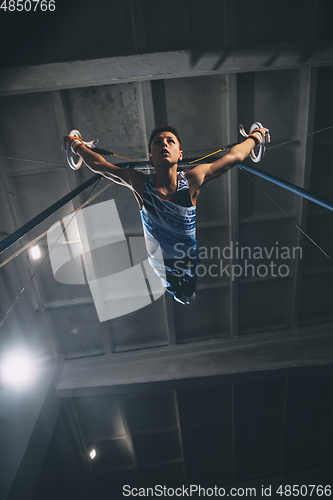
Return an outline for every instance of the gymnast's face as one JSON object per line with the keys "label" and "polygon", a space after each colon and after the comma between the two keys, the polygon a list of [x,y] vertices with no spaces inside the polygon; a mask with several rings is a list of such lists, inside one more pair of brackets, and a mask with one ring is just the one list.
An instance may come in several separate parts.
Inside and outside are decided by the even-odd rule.
{"label": "gymnast's face", "polygon": [[163,132],[156,135],[153,140],[151,146],[151,152],[149,155],[150,160],[155,167],[163,166],[170,167],[176,164],[181,160],[183,156],[183,152],[180,148],[179,142],[175,135],[170,132]]}

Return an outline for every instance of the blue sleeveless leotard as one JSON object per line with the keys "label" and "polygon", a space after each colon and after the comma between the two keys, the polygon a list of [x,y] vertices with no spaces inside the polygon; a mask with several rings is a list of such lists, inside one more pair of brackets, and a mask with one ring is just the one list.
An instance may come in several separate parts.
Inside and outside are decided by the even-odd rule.
{"label": "blue sleeveless leotard", "polygon": [[[167,201],[160,199],[154,186],[154,174],[148,175],[146,180],[144,193],[143,206],[140,212],[146,244],[148,259],[156,274],[160,276],[163,284],[169,293],[178,296],[181,291],[178,287],[178,283],[183,284],[184,291],[189,294],[195,284],[195,268],[198,261],[199,250],[196,240],[196,207],[192,205],[188,182],[184,172],[178,172],[177,177],[178,181],[176,194],[171,200]],[[189,289],[189,281],[193,282]]]}

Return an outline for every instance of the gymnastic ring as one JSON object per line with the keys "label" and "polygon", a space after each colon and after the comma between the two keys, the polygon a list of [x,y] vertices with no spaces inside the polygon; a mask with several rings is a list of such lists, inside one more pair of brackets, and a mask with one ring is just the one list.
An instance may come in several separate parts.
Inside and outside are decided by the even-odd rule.
{"label": "gymnastic ring", "polygon": [[[74,170],[78,170],[81,166],[83,161],[81,157],[77,154],[72,152],[71,147],[70,145],[66,144],[66,155],[69,166]],[[74,136],[82,140],[82,137],[79,131],[74,129],[69,134],[69,136]],[[75,159],[77,156],[79,160],[75,161]]]}
{"label": "gymnastic ring", "polygon": [[[256,156],[255,152],[255,148],[251,149],[250,156],[253,162],[256,163],[260,162],[264,155],[265,151],[265,143],[263,140],[263,143],[260,143],[259,148],[258,154]],[[254,122],[256,123],[253,123],[250,129],[249,136],[256,129],[262,129],[263,125],[259,122]]]}
{"label": "gymnastic ring", "polygon": [[[252,149],[250,153],[251,160],[255,163],[256,163],[260,162],[264,155],[265,151],[265,145],[267,140],[267,138],[269,142],[269,137],[264,137],[262,142],[258,145],[259,149],[257,156],[254,150],[256,149],[254,148]],[[259,122],[255,122],[251,125],[249,134],[246,134],[246,133],[243,126],[239,124],[239,131],[244,137],[248,137],[255,129],[262,129],[263,125]]]}

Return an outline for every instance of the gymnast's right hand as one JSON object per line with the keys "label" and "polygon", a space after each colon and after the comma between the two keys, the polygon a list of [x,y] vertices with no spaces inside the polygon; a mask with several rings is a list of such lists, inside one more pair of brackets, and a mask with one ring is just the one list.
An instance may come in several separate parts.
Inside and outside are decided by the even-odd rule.
{"label": "gymnast's right hand", "polygon": [[256,145],[263,144],[270,141],[269,129],[268,129],[264,127],[262,128],[258,128],[254,129],[248,137],[253,139],[256,143]]}
{"label": "gymnast's right hand", "polygon": [[78,146],[83,145],[83,140],[75,136],[66,135],[63,139],[66,144],[70,146],[71,151],[76,154],[77,154],[77,150]]}

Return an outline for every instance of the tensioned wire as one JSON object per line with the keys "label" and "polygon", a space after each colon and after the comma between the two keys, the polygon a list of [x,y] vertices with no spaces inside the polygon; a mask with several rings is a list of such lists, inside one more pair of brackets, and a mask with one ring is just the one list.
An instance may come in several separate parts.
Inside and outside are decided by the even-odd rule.
{"label": "tensioned wire", "polygon": [[[83,204],[82,204],[68,215],[74,214],[72,218],[64,228],[52,247],[48,251],[46,255],[20,292],[0,323],[0,328],[2,327],[11,312],[14,308],[20,297],[22,295],[38,272],[44,262],[57,242],[74,218],[77,211],[82,208],[93,200],[113,183],[110,183],[92,197],[88,199],[102,178],[102,176],[94,185],[87,198]],[[258,185],[265,193],[296,226],[332,263],[333,261],[331,258],[294,220],[266,191],[262,186],[253,179],[249,174],[239,167],[248,177],[252,178],[254,183]],[[0,264],[0,268],[2,267],[42,238],[49,231],[47,231],[36,238],[6,260]],[[62,164],[55,162],[5,156],[0,156],[0,158],[34,162],[47,164],[51,164],[59,166],[67,166],[67,164]],[[190,163],[194,163],[208,157],[229,149],[234,145],[232,144],[222,147],[221,149],[196,160]],[[276,148],[298,140],[298,137],[281,143],[266,149],[269,151]],[[330,129],[333,128],[333,125],[308,134],[307,133],[306,137],[317,134]],[[112,156],[115,156],[136,162],[132,159],[112,153]],[[146,164],[138,160],[137,162],[146,165]],[[62,220],[57,223],[61,224]]]}
{"label": "tensioned wire", "polygon": [[283,209],[259,183],[247,172],[241,167],[237,167],[250,178],[268,197],[288,218],[292,221],[303,235],[307,238],[333,263],[333,259],[314,241],[290,215]]}
{"label": "tensioned wire", "polygon": [[[60,238],[65,232],[68,227],[75,217],[77,211],[90,202],[103,191],[113,183],[113,182],[109,184],[99,191],[95,196],[90,198],[91,194],[95,189],[101,180],[102,178],[101,176],[94,185],[90,191],[84,203],[70,214],[69,215],[73,214],[73,216],[62,230],[62,231],[54,243],[51,248],[49,248],[45,256],[40,263],[37,268],[32,275],[28,280],[13,302],[9,309],[7,311],[4,317],[0,323],[0,330],[3,325],[16,305],[19,299],[28,287],[37,274],[41,267]],[[59,224],[63,221],[59,221],[58,224]],[[43,234],[39,239],[45,235]],[[30,245],[30,243],[28,247],[32,245]]]}
{"label": "tensioned wire", "polygon": [[[266,150],[269,151],[276,148],[286,144],[288,144],[295,141],[299,139],[299,137],[298,137],[291,140],[284,142],[278,144],[270,147],[267,147]],[[329,127],[324,128],[314,132],[307,134],[306,137],[308,137],[325,131],[333,128],[333,126],[329,126]]]}
{"label": "tensioned wire", "polygon": [[[333,263],[333,259],[322,249],[320,245],[313,240],[302,228],[272,197],[251,175],[239,166],[238,168],[248,176],[268,197],[295,225],[302,234],[311,242]],[[233,145],[228,145],[221,149],[189,163],[194,163],[208,157],[216,154],[222,151],[230,149]],[[268,151],[295,141],[299,139],[298,137],[284,142],[268,148],[267,146],[266,150]],[[307,134],[306,137],[308,137],[322,132],[333,128],[333,125],[328,127],[324,128],[314,132]]]}
{"label": "tensioned wire", "polygon": [[[36,243],[41,239],[48,233],[50,229],[47,230],[28,243],[1,263],[0,264],[0,269],[16,257],[22,253]],[[113,180],[105,186],[100,190],[84,202],[78,207],[70,212],[66,217],[68,217],[73,214],[74,214],[84,207],[90,203],[113,184]],[[52,227],[52,229],[62,224],[64,219],[61,219],[55,223]],[[93,191],[100,179],[96,183],[94,187],[91,192]]]}
{"label": "tensioned wire", "polygon": [[[7,159],[11,160],[24,161],[36,163],[49,164],[59,166],[63,166],[68,167],[68,163],[52,162],[53,161],[43,160],[38,160],[32,159],[22,158],[7,156],[0,155],[0,159]],[[114,153],[110,153],[110,156],[113,156],[131,161],[145,165],[147,165],[147,162],[143,162],[138,160],[134,160]],[[94,153],[93,149],[92,150]]]}
{"label": "tensioned wire", "polygon": [[[223,152],[231,149],[234,145],[239,144],[237,143],[233,143],[235,144],[230,144],[218,150],[198,159],[190,162],[189,164],[195,163],[203,159],[207,158],[216,154],[220,152]],[[295,138],[275,145],[270,147],[266,147],[266,150],[269,151],[276,148],[293,142],[299,139],[299,137]],[[307,134],[306,137],[308,137],[322,132],[333,128],[333,124],[332,126],[327,127],[311,133]]]}
{"label": "tensioned wire", "polygon": [[[320,247],[320,245],[315,242],[297,223],[269,194],[260,184],[243,169],[239,167],[248,177],[252,179],[252,180],[271,200],[296,226],[302,233],[309,240],[333,263],[333,259]],[[290,143],[299,139],[294,137],[294,139],[284,142],[268,148],[265,148],[269,151],[276,148]],[[307,134],[306,137],[308,137],[319,133],[333,128],[333,125],[328,127],[324,128],[314,132]]]}
{"label": "tensioned wire", "polygon": [[[60,164],[60,163],[42,160],[36,160],[6,156],[0,156],[0,158],[33,162],[56,165],[61,166],[67,166],[67,164]],[[42,234],[42,235],[26,245],[20,250],[6,260],[0,264],[0,268],[32,245],[46,234]],[[201,160],[227,150],[231,148],[235,144],[230,144],[218,150],[205,156],[198,159],[190,162],[189,164],[195,163]],[[283,142],[266,149],[268,151],[287,144],[293,142],[299,138],[294,138],[294,139]],[[330,126],[308,134],[307,133],[307,137],[333,128],[333,126]],[[144,162],[139,161],[126,157],[112,153],[109,154],[115,156],[122,158],[135,162],[140,163],[145,165]],[[307,237],[316,244],[300,227],[299,228],[305,235]],[[86,203],[83,203],[77,210],[84,207]],[[271,198],[273,202],[277,204],[282,211],[284,210]],[[258,186],[263,189],[260,184],[257,183]],[[324,251],[321,249],[322,252],[326,255]],[[266,191],[267,196],[269,196]],[[94,196],[95,198],[98,194]]]}
{"label": "tensioned wire", "polygon": [[[60,166],[65,166],[69,167],[67,163],[63,163],[55,162],[44,160],[38,160],[22,158],[0,155],[0,159],[6,159],[32,162],[46,164],[50,164]],[[236,144],[231,144],[224,146],[220,149],[207,155],[196,160],[190,162],[189,164],[195,163],[201,160],[214,155],[220,152],[228,151],[232,147],[239,143],[234,143]],[[276,148],[293,142],[300,138],[298,137],[292,139],[275,145],[270,147],[266,147],[266,152]],[[145,165],[149,162],[144,162],[112,153],[110,151],[110,156],[114,156]],[[333,124],[332,126],[327,127],[311,133],[307,134],[306,137],[308,137],[325,131],[333,128]]]}

